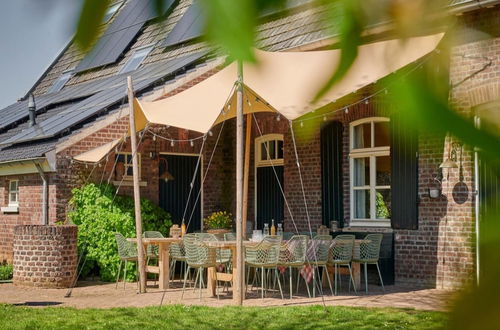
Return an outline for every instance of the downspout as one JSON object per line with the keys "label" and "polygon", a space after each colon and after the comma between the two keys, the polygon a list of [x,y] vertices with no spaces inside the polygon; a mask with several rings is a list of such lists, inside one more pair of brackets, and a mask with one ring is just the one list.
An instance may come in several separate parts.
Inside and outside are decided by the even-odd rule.
{"label": "downspout", "polygon": [[48,185],[47,178],[42,168],[39,163],[34,162],[34,164],[38,171],[43,183],[42,196],[42,223],[43,225],[47,225],[49,224],[48,219]]}
{"label": "downspout", "polygon": [[[480,187],[479,162],[479,157],[477,148],[474,148],[474,180],[475,214],[475,221],[476,243],[476,283],[478,287],[480,283],[480,228],[479,223],[480,219],[480,196],[479,191]],[[477,115],[475,118],[475,125],[477,129],[480,129],[480,119]]]}

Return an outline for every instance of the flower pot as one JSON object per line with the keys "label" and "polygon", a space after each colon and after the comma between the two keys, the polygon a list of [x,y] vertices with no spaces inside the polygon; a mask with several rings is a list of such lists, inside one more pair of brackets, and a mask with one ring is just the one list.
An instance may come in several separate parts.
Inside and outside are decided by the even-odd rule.
{"label": "flower pot", "polygon": [[228,229],[207,229],[206,232],[212,234],[218,235],[222,235],[226,233],[230,233],[232,231]]}

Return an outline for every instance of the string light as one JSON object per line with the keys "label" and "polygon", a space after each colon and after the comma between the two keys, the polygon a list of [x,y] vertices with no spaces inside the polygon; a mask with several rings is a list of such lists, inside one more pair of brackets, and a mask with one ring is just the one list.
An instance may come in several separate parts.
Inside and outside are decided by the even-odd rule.
{"label": "string light", "polygon": [[367,106],[369,103],[369,102],[368,98],[364,100],[366,101],[364,102]]}
{"label": "string light", "polygon": [[280,121],[281,120],[281,116],[278,114],[276,118],[277,121]]}
{"label": "string light", "polygon": [[303,128],[304,126],[304,124],[302,120],[300,123],[300,127]]}
{"label": "string light", "polygon": [[192,140],[190,140],[190,146],[193,147],[194,147],[194,141]]}
{"label": "string light", "polygon": [[251,102],[247,99],[247,102],[248,106],[252,107],[250,106],[252,106]]}
{"label": "string light", "polygon": [[387,95],[388,94],[388,90],[386,89],[384,89],[384,93]]}
{"label": "string light", "polygon": [[326,115],[324,116],[323,117],[323,121],[325,121],[326,123],[327,119]]}
{"label": "string light", "polygon": [[153,141],[156,141],[156,136],[153,132]]}
{"label": "string light", "polygon": [[344,110],[345,114],[348,114],[349,112],[349,108],[347,107],[346,106]]}
{"label": "string light", "polygon": [[208,134],[211,138],[213,136],[213,132],[210,130],[209,129]]}
{"label": "string light", "polygon": [[175,141],[171,140],[170,145],[172,147],[174,147],[174,142]]}

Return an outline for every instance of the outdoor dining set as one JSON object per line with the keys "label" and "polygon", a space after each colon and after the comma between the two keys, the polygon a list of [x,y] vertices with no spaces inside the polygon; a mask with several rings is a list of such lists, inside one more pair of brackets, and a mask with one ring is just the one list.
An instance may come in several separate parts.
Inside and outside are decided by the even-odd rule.
{"label": "outdoor dining set", "polygon": [[[334,238],[330,235],[307,235],[284,233],[280,235],[268,235],[256,240],[243,240],[246,290],[260,287],[260,294],[263,299],[269,290],[278,290],[283,300],[283,285],[288,281],[289,297],[293,297],[293,290],[299,291],[300,282],[304,283],[309,297],[315,297],[317,292],[324,294],[323,287],[327,285],[332,295],[337,295],[343,274],[349,276],[349,290],[353,288],[355,294],[360,285],[360,266],[363,266],[365,292],[368,292],[368,265],[372,264],[376,266],[381,286],[384,291],[383,281],[378,263],[383,234],[368,234],[361,240],[350,234],[340,234]],[[147,258],[146,272],[158,274],[158,285],[161,290],[170,289],[170,281],[175,278],[178,263],[183,282],[182,297],[188,283],[195,288],[199,287],[199,298],[202,298],[202,288],[207,287],[209,296],[219,296],[218,283],[224,281],[224,290],[237,278],[236,265],[236,233],[215,234],[207,233],[190,233],[180,237],[164,237],[160,232],[148,231],[143,234],[142,240]],[[117,287],[120,274],[121,265],[125,262],[124,281],[126,277],[126,263],[137,261],[136,238],[127,238],[116,232],[116,238],[120,263],[117,278]],[[150,265],[150,260],[157,260],[156,265]]]}

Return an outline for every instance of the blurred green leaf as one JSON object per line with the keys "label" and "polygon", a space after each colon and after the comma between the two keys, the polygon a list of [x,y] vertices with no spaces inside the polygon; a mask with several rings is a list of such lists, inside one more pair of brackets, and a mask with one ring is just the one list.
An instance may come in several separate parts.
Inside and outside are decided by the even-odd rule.
{"label": "blurred green leaf", "polygon": [[83,5],[77,26],[75,37],[75,42],[83,52],[87,52],[95,42],[98,36],[101,24],[106,11],[111,1],[112,0],[84,0]]}
{"label": "blurred green leaf", "polygon": [[363,17],[361,7],[361,2],[358,0],[341,0],[338,6],[331,7],[327,12],[328,19],[340,19],[339,26],[339,47],[341,51],[340,61],[328,82],[319,90],[313,101],[316,102],[323,96],[346,74],[358,55],[358,47],[361,43],[361,34],[364,28]]}
{"label": "blurred green leaf", "polygon": [[205,26],[207,38],[227,51],[232,58],[236,60],[247,61],[255,61],[253,51],[255,32],[255,27],[257,23],[256,16],[256,8],[253,0],[241,0],[237,1],[231,0],[203,0],[201,2],[206,14],[206,26]]}

